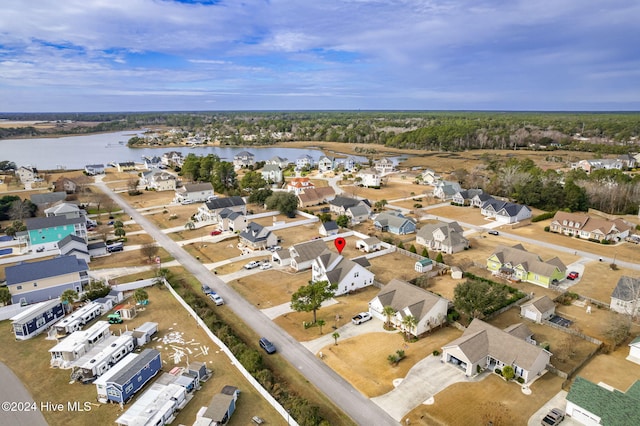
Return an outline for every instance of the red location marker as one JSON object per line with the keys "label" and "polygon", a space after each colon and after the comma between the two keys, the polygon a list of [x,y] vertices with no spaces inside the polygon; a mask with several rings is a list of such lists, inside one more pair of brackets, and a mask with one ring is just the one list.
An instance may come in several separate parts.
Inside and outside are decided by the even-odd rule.
{"label": "red location marker", "polygon": [[340,237],[334,240],[334,244],[340,255],[346,245],[346,242],[344,238]]}

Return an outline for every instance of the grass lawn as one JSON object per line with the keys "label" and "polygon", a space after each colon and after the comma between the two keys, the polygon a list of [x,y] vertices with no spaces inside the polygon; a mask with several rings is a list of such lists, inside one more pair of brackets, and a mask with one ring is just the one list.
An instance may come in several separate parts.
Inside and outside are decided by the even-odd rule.
{"label": "grass lawn", "polygon": [[261,309],[268,308],[292,301],[290,296],[302,286],[307,284],[310,277],[308,271],[297,274],[271,269],[228,282],[231,287],[240,294],[248,301]]}
{"label": "grass lawn", "polygon": [[[608,354],[598,354],[587,363],[583,368],[578,371],[577,375],[581,376],[595,383],[604,382],[622,391],[626,391],[640,376],[640,365],[630,362],[625,359],[629,354],[629,349],[628,344],[631,338],[626,343],[621,345],[614,351]],[[638,326],[636,325],[635,333],[631,333],[634,337],[638,332]]]}
{"label": "grass lawn", "polygon": [[[150,304],[132,320],[118,326],[112,326],[112,332],[117,335],[126,328],[131,329],[147,321],[159,322],[159,331],[157,336],[161,338],[171,332],[181,332],[183,341],[198,344],[190,345],[177,343],[163,344],[157,339],[151,345],[162,353],[163,371],[168,371],[176,365],[185,366],[187,361],[184,357],[176,364],[175,349],[170,345],[191,349],[189,360],[206,362],[209,368],[213,370],[213,378],[209,380],[180,413],[175,424],[192,424],[201,406],[206,406],[214,394],[227,384],[235,385],[243,391],[238,401],[238,409],[230,421],[229,425],[246,425],[251,423],[251,416],[260,415],[270,424],[282,423],[282,419],[234,368],[229,368],[229,359],[215,346],[201,329],[193,326],[193,320],[171,295],[168,291],[149,287]],[[15,341],[10,330],[10,321],[3,321],[0,325],[0,344],[5,348],[0,354],[0,359],[14,371],[33,395],[35,401],[49,401],[65,403],[69,401],[96,402],[96,390],[94,385],[69,384],[70,370],[50,369],[48,351],[56,342],[44,340],[44,334],[24,342]],[[94,404],[90,412],[71,413],[67,412],[53,413],[43,413],[49,425],[81,425],[94,424],[99,425],[112,424],[121,413],[118,405],[106,404]],[[202,353],[202,347],[209,348],[208,355]]]}
{"label": "grass lawn", "polygon": [[[140,250],[134,250],[130,251],[118,252],[106,256],[93,258],[90,264],[90,269],[100,269],[121,267],[134,266],[144,266],[154,264],[151,260],[144,256]],[[173,259],[163,248],[159,248],[158,255],[163,263],[173,260]]]}
{"label": "grass lawn", "polygon": [[507,383],[501,378],[494,374],[490,374],[483,381],[471,383],[456,383],[435,395],[433,405],[421,405],[410,412],[405,418],[409,418],[412,425],[451,425],[486,426],[490,420],[494,426],[519,425],[526,425],[530,417],[545,403],[559,392],[563,381],[560,377],[547,373],[534,382],[530,387],[532,394],[526,395],[520,391],[520,385],[515,382]]}

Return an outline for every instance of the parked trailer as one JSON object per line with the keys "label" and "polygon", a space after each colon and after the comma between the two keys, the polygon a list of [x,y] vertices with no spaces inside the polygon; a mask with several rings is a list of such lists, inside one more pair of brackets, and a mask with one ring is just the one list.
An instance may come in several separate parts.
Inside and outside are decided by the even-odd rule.
{"label": "parked trailer", "polygon": [[176,384],[162,385],[154,383],[151,387],[144,392],[129,409],[116,419],[116,424],[124,426],[145,424],[154,425],[170,424],[175,418],[176,412],[184,407],[188,401],[187,400],[186,390],[182,387]]}
{"label": "parked trailer", "polygon": [[105,321],[98,321],[86,330],[75,331],[49,350],[51,357],[51,367],[70,368],[72,363],[82,356],[97,344],[103,341],[112,334],[109,327],[109,323]]}
{"label": "parked trailer", "polygon": [[16,339],[21,340],[29,339],[41,333],[65,315],[63,303],[58,299],[48,301],[35,304],[11,318],[13,330]]}
{"label": "parked trailer", "polygon": [[89,322],[95,318],[101,316],[102,312],[102,305],[92,302],[85,305],[60,321],[54,325],[57,338],[63,337],[81,329]]}
{"label": "parked trailer", "polygon": [[97,388],[98,400],[103,403],[109,401],[124,404],[130,400],[133,396],[161,370],[162,364],[160,352],[154,349],[145,349],[138,355],[130,354],[113,368],[95,381]]}
{"label": "parked trailer", "polygon": [[157,333],[158,329],[158,323],[154,322],[146,322],[137,328],[132,332],[133,337],[137,340],[137,346],[141,346],[150,342],[153,335]]}
{"label": "parked trailer", "polygon": [[119,361],[135,349],[135,342],[132,336],[125,335],[113,336],[110,337],[74,362],[74,367],[77,368],[71,376],[85,383],[91,382],[106,372]]}

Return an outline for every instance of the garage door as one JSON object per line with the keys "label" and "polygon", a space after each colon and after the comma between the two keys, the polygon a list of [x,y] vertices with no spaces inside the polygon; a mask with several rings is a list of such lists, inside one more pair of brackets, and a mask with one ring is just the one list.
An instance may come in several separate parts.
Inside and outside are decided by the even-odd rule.
{"label": "garage door", "polygon": [[525,318],[535,321],[537,320],[536,315],[536,313],[530,310],[525,310]]}

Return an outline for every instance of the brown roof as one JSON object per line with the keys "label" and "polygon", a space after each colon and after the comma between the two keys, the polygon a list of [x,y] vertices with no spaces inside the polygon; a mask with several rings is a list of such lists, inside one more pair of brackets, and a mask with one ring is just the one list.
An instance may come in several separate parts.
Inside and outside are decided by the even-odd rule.
{"label": "brown roof", "polygon": [[557,223],[558,225],[588,232],[600,231],[601,233],[605,235],[616,232],[624,232],[633,228],[620,218],[613,220],[591,217],[585,214],[579,213],[570,213],[558,211],[554,217],[552,223]]}
{"label": "brown roof", "polygon": [[418,321],[424,317],[442,298],[428,291],[404,281],[397,279],[392,279],[388,284],[384,286],[377,296],[382,306],[390,306],[399,312],[407,308]]}
{"label": "brown roof", "polygon": [[548,261],[542,261],[538,255],[526,251],[520,243],[512,247],[499,246],[493,254],[492,256],[496,256],[503,265],[508,263],[515,267],[522,264],[526,271],[530,271],[548,277],[552,275],[557,267],[561,271],[566,270],[566,267],[559,258],[556,257]]}
{"label": "brown roof", "polygon": [[521,306],[526,307],[531,306],[535,308],[539,313],[543,313],[555,308],[555,302],[547,296],[541,296],[526,303]]}

